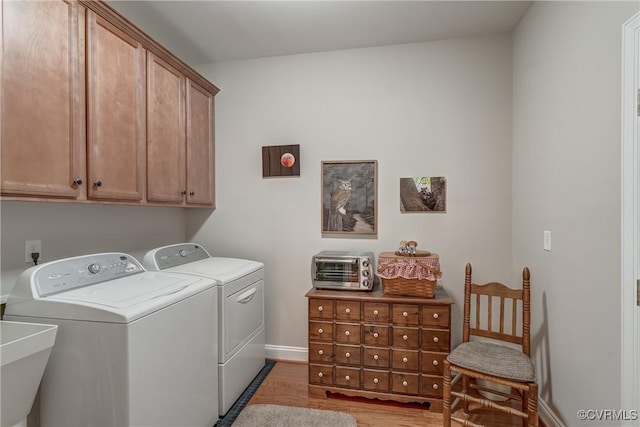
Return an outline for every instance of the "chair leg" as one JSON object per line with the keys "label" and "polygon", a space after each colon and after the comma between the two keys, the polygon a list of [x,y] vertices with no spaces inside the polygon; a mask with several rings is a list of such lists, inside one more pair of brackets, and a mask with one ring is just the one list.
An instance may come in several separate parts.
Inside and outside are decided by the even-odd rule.
{"label": "chair leg", "polygon": [[538,427],[538,388],[537,383],[532,383],[529,387],[527,394],[527,407],[528,423],[528,427]]}
{"label": "chair leg", "polygon": [[[469,388],[470,380],[469,376],[463,374],[462,379],[462,391],[465,395],[469,393]],[[462,403],[463,410],[465,414],[469,412],[469,402],[465,399]]]}
{"label": "chair leg", "polygon": [[451,427],[451,372],[450,363],[445,357],[443,368],[443,427]]}
{"label": "chair leg", "polygon": [[[521,411],[525,413],[528,413],[528,397],[529,393],[527,391],[523,391],[521,392],[517,392],[520,394],[521,400]],[[522,419],[522,427],[528,427],[529,422],[528,421],[528,417]]]}

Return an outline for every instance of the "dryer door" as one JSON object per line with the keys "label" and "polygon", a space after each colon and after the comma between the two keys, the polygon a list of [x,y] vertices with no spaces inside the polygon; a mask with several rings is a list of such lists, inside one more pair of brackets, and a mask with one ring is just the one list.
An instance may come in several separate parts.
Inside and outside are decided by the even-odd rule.
{"label": "dryer door", "polygon": [[[225,295],[222,310],[223,319],[221,319],[220,328],[221,335],[224,336],[224,344],[220,349],[220,358],[219,363],[224,363],[250,339],[264,325],[264,294],[263,290],[264,284],[262,277],[256,277],[252,274],[239,280],[245,280],[253,277],[255,280],[247,280],[247,285],[229,295]],[[221,289],[229,288],[227,285]]]}

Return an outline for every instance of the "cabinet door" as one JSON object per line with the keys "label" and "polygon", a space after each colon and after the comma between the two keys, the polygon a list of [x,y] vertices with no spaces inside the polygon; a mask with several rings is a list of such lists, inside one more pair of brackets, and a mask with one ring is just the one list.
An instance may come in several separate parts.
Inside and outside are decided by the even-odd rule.
{"label": "cabinet door", "polygon": [[215,202],[214,179],[214,96],[206,91],[188,78],[186,91],[187,107],[187,203],[192,204],[204,205],[214,207]]}
{"label": "cabinet door", "polygon": [[147,66],[147,200],[157,202],[165,202],[182,203],[186,194],[185,155],[185,135],[184,78],[181,73],[151,53],[148,53]]}
{"label": "cabinet door", "polygon": [[91,11],[87,13],[88,22],[87,41],[88,81],[87,87],[89,104],[88,115],[88,194],[91,199],[141,200],[143,196],[144,165],[145,149],[145,120],[144,50],[140,43]]}
{"label": "cabinet door", "polygon": [[79,48],[79,27],[77,2],[69,1],[2,1],[0,21],[2,37],[1,137],[1,186],[2,194],[83,198],[84,188],[73,183],[77,179],[84,181],[84,162],[85,154],[83,84],[80,64],[83,58]]}

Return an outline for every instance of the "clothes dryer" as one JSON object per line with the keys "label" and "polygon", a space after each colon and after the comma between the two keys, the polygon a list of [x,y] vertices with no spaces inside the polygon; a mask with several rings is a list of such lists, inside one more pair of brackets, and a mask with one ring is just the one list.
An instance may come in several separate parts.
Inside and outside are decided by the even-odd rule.
{"label": "clothes dryer", "polygon": [[213,426],[218,419],[217,316],[211,316],[211,309],[217,305],[216,281],[201,277],[146,271],[134,257],[123,253],[107,253],[75,257],[34,266],[20,275],[7,302],[5,318],[9,320],[58,325],[58,335],[41,383],[37,413],[41,426]]}
{"label": "clothes dryer", "polygon": [[156,270],[168,273],[187,274],[214,280],[218,283],[218,338],[219,414],[224,415],[265,365],[264,289],[264,264],[256,261],[236,258],[213,257],[202,246],[191,243],[179,243],[150,250],[143,258],[143,266],[148,270]]}

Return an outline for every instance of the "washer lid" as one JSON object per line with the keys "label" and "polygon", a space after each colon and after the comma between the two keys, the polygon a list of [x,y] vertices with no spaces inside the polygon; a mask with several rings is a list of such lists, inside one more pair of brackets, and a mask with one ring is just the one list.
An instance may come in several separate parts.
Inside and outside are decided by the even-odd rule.
{"label": "washer lid", "polygon": [[8,315],[46,318],[127,323],[217,285],[214,280],[185,275],[170,274],[161,272],[146,272],[132,256],[124,254],[98,254],[51,262],[27,270],[20,276],[8,301],[6,311]]}

